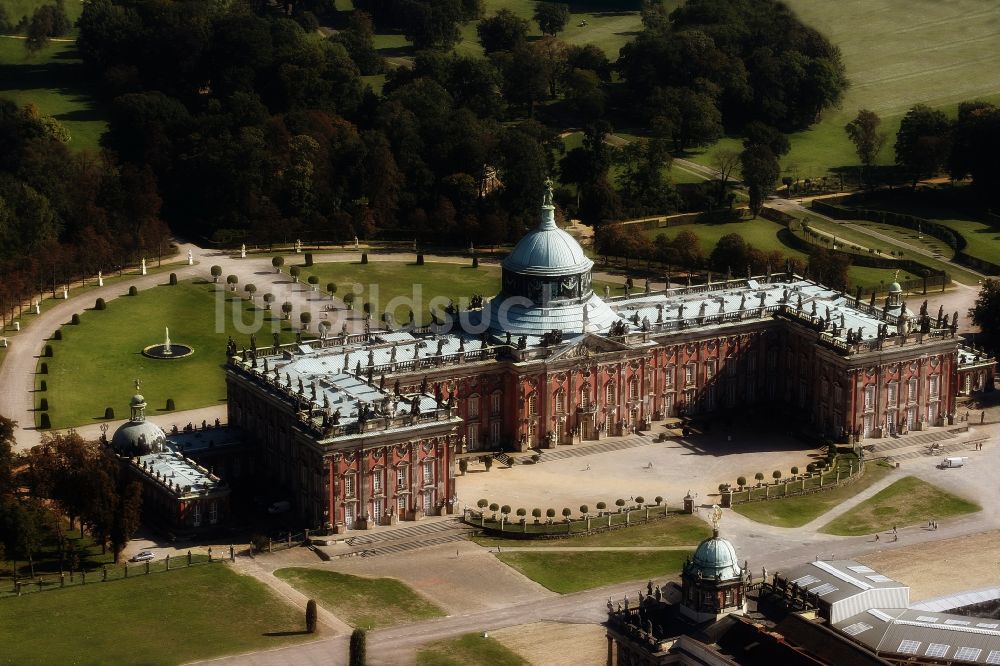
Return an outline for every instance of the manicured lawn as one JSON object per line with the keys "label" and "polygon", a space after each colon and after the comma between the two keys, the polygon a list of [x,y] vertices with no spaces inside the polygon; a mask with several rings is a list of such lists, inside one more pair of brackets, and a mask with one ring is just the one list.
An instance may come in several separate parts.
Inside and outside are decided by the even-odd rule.
{"label": "manicured lawn", "polygon": [[849,536],[869,534],[890,529],[894,526],[901,527],[924,523],[931,518],[936,520],[979,511],[982,507],[975,503],[951,494],[915,477],[910,476],[899,480],[848,512],[831,521],[820,530],[825,533]]}
{"label": "manicured lawn", "polygon": [[[53,428],[82,425],[103,419],[105,407],[113,407],[118,418],[127,417],[127,403],[134,390],[133,381],[139,377],[150,415],[163,411],[167,398],[173,398],[177,411],[223,403],[226,398],[224,371],[226,340],[231,335],[246,346],[248,334],[236,332],[234,319],[250,326],[259,315],[262,326],[258,333],[259,345],[270,344],[272,327],[281,326],[284,342],[294,341],[294,334],[287,329],[288,322],[273,319],[244,300],[232,300],[230,292],[216,291],[216,285],[199,282],[182,282],[174,287],[163,285],[141,291],[134,297],[124,296],[108,301],[106,311],[89,310],[81,315],[81,325],[63,325],[61,341],[51,340],[54,357],[39,359],[48,364],[49,375],[37,375],[36,380],[46,380],[48,392],[35,392],[36,401],[47,398]],[[186,344],[195,349],[192,356],[166,361],[147,358],[141,354],[143,347],[164,341],[164,327],[169,327],[172,342]],[[122,294],[127,290],[127,280],[121,283]]]}
{"label": "manicured lawn", "polygon": [[[909,201],[896,197],[869,199],[858,206],[866,209],[891,211],[918,216],[941,224],[950,228],[962,235],[968,244],[964,252],[969,255],[1000,264],[1000,229],[967,213],[952,209],[936,206],[923,201]],[[915,237],[917,232],[909,229],[869,223],[882,231],[887,227]]]}
{"label": "manicured lawn", "polygon": [[503,553],[497,556],[502,562],[554,592],[567,593],[633,580],[672,577],[679,573],[685,560],[693,551],[624,551],[525,552]]}
{"label": "manicured lawn", "polygon": [[0,662],[18,664],[177,664],[229,654],[276,647],[301,639],[295,636],[304,629],[304,609],[297,609],[282,602],[253,578],[239,575],[224,564],[203,566],[114,582],[90,584],[0,600],[0,644],[4,645]]}
{"label": "manicured lawn", "polygon": [[[712,534],[704,520],[688,515],[679,514],[668,518],[613,531],[562,539],[546,539],[528,540],[506,539],[484,536],[474,537],[474,541],[484,547],[506,546],[555,547],[597,547],[620,546],[646,546],[653,547],[695,545]],[[593,518],[592,525],[601,525],[603,518]]]}
{"label": "manicured lawn", "polygon": [[852,484],[807,495],[764,501],[740,504],[733,507],[734,511],[756,522],[783,527],[798,527],[808,523],[882,479],[890,471],[886,467],[868,463],[863,478]]}
{"label": "manicured lawn", "polygon": [[[829,109],[819,124],[791,136],[792,150],[782,161],[783,169],[795,171],[799,178],[817,178],[832,168],[857,165],[856,155],[842,128],[864,107],[873,110],[883,118],[882,127],[890,137],[879,156],[879,164],[893,163],[893,146],[900,119],[910,106],[921,102],[953,112],[957,102],[979,98],[1000,99],[1000,79],[996,75],[1000,51],[992,47],[1000,21],[1000,10],[992,0],[916,0],[906,3],[884,0],[833,4],[822,0],[788,0],[787,4],[808,25],[819,30],[840,48],[851,84],[839,109]],[[714,147],[693,159],[707,162]],[[738,140],[728,139],[716,145],[738,145]]]}
{"label": "manicured lawn", "polygon": [[457,638],[434,642],[420,649],[417,653],[417,666],[528,666],[528,662],[493,638],[484,638],[480,633],[470,633]]}
{"label": "manicured lawn", "polygon": [[473,293],[490,298],[500,290],[500,272],[498,266],[481,264],[479,268],[472,268],[471,263],[463,265],[426,263],[423,267],[412,263],[378,261],[377,257],[370,256],[370,263],[366,265],[358,263],[319,263],[309,268],[303,268],[300,280],[306,280],[308,275],[316,275],[320,278],[319,287],[323,291],[331,281],[337,285],[336,297],[342,298],[353,290],[356,298],[354,308],[360,310],[364,302],[372,302],[372,313],[391,312],[396,323],[405,323],[411,308],[418,323],[430,323],[430,309],[433,305],[438,312],[443,311],[450,298],[460,305],[464,299],[466,308]]}
{"label": "manicured lawn", "polygon": [[371,578],[354,576],[331,571],[296,567],[276,570],[274,574],[308,596],[316,599],[317,603],[353,626],[367,629],[403,624],[446,615],[441,609],[400,581],[390,578]]}
{"label": "manicured lawn", "polygon": [[[0,37],[0,98],[10,99],[20,106],[30,103],[35,105],[41,114],[52,116],[65,126],[71,134],[69,146],[75,149],[98,149],[98,141],[108,125],[94,96],[94,89],[89,83],[73,42],[53,42],[36,54],[30,56],[25,49],[23,40]],[[68,8],[79,3],[67,2]]]}
{"label": "manicured lawn", "polygon": [[[782,224],[761,218],[751,220],[718,224],[691,224],[646,230],[641,233],[651,240],[655,239],[657,235],[664,234],[669,238],[674,238],[682,231],[691,231],[700,238],[702,252],[707,256],[723,236],[730,234],[738,234],[749,244],[758,249],[766,252],[776,250],[790,257],[807,258],[804,253],[784,245],[778,237],[778,232],[785,228]],[[733,266],[734,273],[742,274],[742,269]],[[774,271],[783,270],[783,267],[774,267]]]}

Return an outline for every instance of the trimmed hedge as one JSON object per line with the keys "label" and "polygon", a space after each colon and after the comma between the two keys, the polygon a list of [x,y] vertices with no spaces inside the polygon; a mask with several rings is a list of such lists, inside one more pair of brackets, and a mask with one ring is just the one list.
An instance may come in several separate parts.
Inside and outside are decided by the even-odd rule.
{"label": "trimmed hedge", "polygon": [[106,309],[106,301],[102,298],[97,298],[95,302],[95,310],[102,311]]}
{"label": "trimmed hedge", "polygon": [[135,296],[138,294],[138,290],[136,286],[135,287],[134,285],[129,287],[128,294],[130,296]]}
{"label": "trimmed hedge", "polygon": [[71,318],[71,324],[74,325],[79,325],[80,323],[80,317],[78,313],[74,313]]}

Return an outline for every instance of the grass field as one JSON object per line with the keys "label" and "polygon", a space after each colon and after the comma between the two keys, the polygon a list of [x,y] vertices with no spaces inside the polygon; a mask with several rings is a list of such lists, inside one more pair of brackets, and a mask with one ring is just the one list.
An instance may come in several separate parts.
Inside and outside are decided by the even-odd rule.
{"label": "grass field", "polygon": [[[966,213],[953,209],[941,207],[922,201],[911,202],[895,197],[876,198],[867,199],[860,207],[868,209],[891,211],[913,215],[939,223],[952,229],[961,234],[968,244],[964,251],[971,256],[995,263],[1000,264],[1000,228]],[[868,221],[860,224],[870,225],[884,233],[892,232],[906,234],[910,243],[917,233],[909,229],[903,229],[889,225],[879,225]],[[930,236],[930,241],[944,244]],[[929,237],[924,233],[924,239]]]}
{"label": "grass field", "polygon": [[220,564],[106,583],[97,583],[0,600],[0,644],[4,645],[0,659],[5,664],[176,664],[228,654],[275,647],[295,641],[304,629],[304,609],[296,609],[275,598],[263,585]]}
{"label": "grass field", "polygon": [[[173,398],[178,411],[224,402],[226,397],[223,367],[227,337],[231,335],[245,343],[248,334],[237,334],[234,323],[235,313],[240,313],[242,323],[251,324],[254,319],[254,310],[248,302],[231,300],[228,291],[224,306],[217,298],[214,284],[182,282],[172,287],[163,285],[142,291],[135,297],[124,296],[108,302],[106,311],[89,310],[81,315],[81,324],[62,326],[63,341],[51,341],[54,357],[40,359],[48,364],[49,374],[36,376],[47,381],[48,392],[35,392],[36,401],[47,397],[52,427],[57,428],[82,425],[102,419],[105,407],[112,406],[119,418],[127,416],[127,400],[134,392],[133,379],[142,379],[142,390],[149,402],[151,415],[162,411],[168,398]],[[166,326],[170,327],[172,341],[192,346],[196,352],[190,357],[166,361],[147,358],[140,353],[144,347],[162,342]],[[271,325],[281,325],[286,343],[294,339],[285,322],[265,321],[265,332],[260,335],[263,344],[270,343]]]}
{"label": "grass field", "polygon": [[527,577],[556,593],[569,593],[631,580],[671,577],[679,573],[685,560],[693,551],[685,550],[663,551],[626,551],[520,552],[497,554],[498,559]]}
{"label": "grass field", "polygon": [[[619,546],[642,546],[655,547],[693,545],[711,535],[711,531],[704,521],[693,516],[679,514],[669,518],[614,531],[581,536],[565,539],[542,539],[529,541],[481,536],[472,538],[475,542],[484,547],[507,546],[556,547],[596,547]],[[602,519],[596,517],[591,524],[601,524]]]}
{"label": "grass field", "polygon": [[319,604],[353,626],[367,629],[390,626],[443,616],[445,612],[403,583],[393,578],[372,578],[353,576],[332,571],[293,567],[275,570],[274,574],[308,596],[316,599]]}
{"label": "grass field", "polygon": [[784,245],[778,237],[778,232],[785,228],[781,224],[761,218],[751,220],[717,224],[690,224],[642,231],[641,233],[653,241],[661,233],[673,238],[682,231],[690,231],[699,237],[703,254],[708,255],[723,236],[730,234],[738,234],[750,245],[765,252],[775,250],[779,251],[788,256],[806,260],[807,256],[803,253]]}
{"label": "grass field", "polygon": [[[448,299],[467,306],[472,294],[478,294],[488,298],[498,294],[500,287],[500,266],[484,264],[472,269],[471,263],[465,265],[427,262],[423,267],[412,263],[380,261],[374,256],[369,264],[351,263],[318,263],[303,269],[299,280],[306,281],[309,275],[318,275],[320,289],[324,290],[330,281],[337,285],[336,297],[341,298],[348,293],[355,293],[355,308],[359,310],[364,302],[372,302],[372,312],[390,311],[396,323],[405,323],[410,309],[414,310],[415,319],[418,324],[430,323],[430,308],[432,303],[439,312],[447,305]],[[592,285],[595,292],[602,293],[606,284],[612,287],[613,294],[620,284],[595,280]]]}
{"label": "grass field", "polygon": [[858,481],[852,484],[810,494],[783,499],[739,504],[733,507],[733,511],[756,522],[787,528],[799,527],[808,523],[881,480],[890,471],[886,467],[868,463],[864,476]]}
{"label": "grass field", "polygon": [[416,662],[417,666],[528,666],[528,662],[493,638],[484,638],[480,633],[471,633],[456,638],[434,642],[420,649],[417,653]]}
{"label": "grass field", "polygon": [[22,106],[32,102],[42,114],[54,117],[68,129],[72,137],[69,146],[75,149],[97,149],[99,139],[108,126],[93,94],[94,90],[88,83],[74,43],[54,42],[34,55],[28,55],[22,40],[0,37],[0,98],[8,98]]}
{"label": "grass field", "polygon": [[[901,116],[915,103],[924,103],[953,112],[959,101],[978,98],[1000,100],[1000,51],[995,46],[1000,25],[1000,5],[990,0],[916,0],[904,3],[887,0],[851,0],[835,3],[818,0],[790,0],[786,2],[805,23],[819,30],[840,48],[851,84],[840,108],[827,111],[820,123],[791,137],[792,151],[781,161],[785,170],[793,168],[799,178],[816,178],[832,168],[857,165],[857,157],[842,128],[855,116],[859,108],[869,108],[880,115],[889,138],[878,159],[881,164],[893,163],[893,145]],[[707,163],[715,146],[693,159]],[[738,140],[726,139],[717,146],[738,144]]]}
{"label": "grass field", "polygon": [[953,495],[915,477],[909,476],[897,481],[853,509],[830,522],[820,530],[824,533],[847,536],[870,534],[890,529],[894,526],[902,527],[925,523],[929,519],[940,519],[979,511],[982,507],[975,503]]}

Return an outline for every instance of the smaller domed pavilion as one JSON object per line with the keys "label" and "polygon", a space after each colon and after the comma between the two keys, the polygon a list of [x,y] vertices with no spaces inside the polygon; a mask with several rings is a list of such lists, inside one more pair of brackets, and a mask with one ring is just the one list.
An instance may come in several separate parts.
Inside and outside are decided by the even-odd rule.
{"label": "smaller domed pavilion", "polygon": [[146,401],[139,391],[139,379],[135,380],[136,393],[130,401],[130,420],[118,428],[113,435],[111,441],[111,447],[117,454],[128,457],[160,452],[165,450],[166,436],[162,429],[154,423],[146,420],[145,415]]}
{"label": "smaller domed pavilion", "polygon": [[701,542],[692,558],[686,562],[682,574],[682,598],[679,609],[681,614],[697,622],[717,620],[731,613],[742,614],[746,609],[745,584],[746,573],[740,565],[733,544],[719,535],[720,508],[714,506],[712,516],[713,536]]}

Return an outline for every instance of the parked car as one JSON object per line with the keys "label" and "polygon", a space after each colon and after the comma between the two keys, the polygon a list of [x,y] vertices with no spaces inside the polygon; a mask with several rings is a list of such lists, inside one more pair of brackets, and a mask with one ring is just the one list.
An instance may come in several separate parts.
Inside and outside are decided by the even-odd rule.
{"label": "parked car", "polygon": [[131,558],[130,559],[131,562],[143,562],[153,560],[155,557],[152,552],[147,550],[143,550],[138,553]]}

